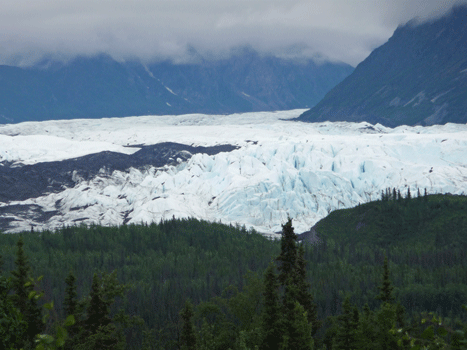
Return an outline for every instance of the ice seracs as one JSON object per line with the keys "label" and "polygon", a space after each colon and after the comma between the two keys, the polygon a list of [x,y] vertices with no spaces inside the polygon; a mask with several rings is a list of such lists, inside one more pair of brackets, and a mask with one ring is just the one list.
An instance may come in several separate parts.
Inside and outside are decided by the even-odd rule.
{"label": "ice seracs", "polygon": [[[244,225],[265,233],[278,232],[288,216],[293,217],[297,233],[305,231],[333,210],[350,207],[380,197],[381,191],[388,187],[399,189],[404,193],[409,187],[413,193],[426,188],[429,193],[467,194],[467,125],[448,124],[443,126],[390,128],[366,123],[324,123],[310,124],[288,120],[298,116],[302,110],[268,113],[250,113],[225,116],[194,115],[174,116],[151,116],[94,120],[54,121],[0,126],[0,140],[8,135],[10,139],[0,151],[0,161],[8,160],[20,163],[64,159],[63,150],[44,145],[65,145],[70,142],[82,152],[97,152],[104,149],[112,149],[118,152],[133,152],[138,148],[128,149],[126,145],[153,144],[166,141],[207,146],[222,144],[239,145],[238,149],[213,155],[195,154],[188,161],[161,168],[132,169],[99,174],[94,179],[78,181],[75,187],[56,193],[18,203],[39,205],[44,211],[58,211],[45,222],[33,222],[17,217],[9,231],[29,229],[31,223],[40,228],[51,228],[83,222],[107,225],[148,222],[175,217],[196,217],[209,220]],[[43,145],[41,152],[34,152],[31,143],[38,137]],[[13,140],[22,138],[21,146]]]}

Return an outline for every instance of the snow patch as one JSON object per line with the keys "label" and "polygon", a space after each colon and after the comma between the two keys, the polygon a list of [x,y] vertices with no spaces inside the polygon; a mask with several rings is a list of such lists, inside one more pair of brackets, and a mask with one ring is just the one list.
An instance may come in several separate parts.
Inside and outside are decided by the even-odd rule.
{"label": "snow patch", "polygon": [[164,85],[165,88],[171,93],[176,96],[177,96],[177,94],[173,92],[170,88]]}

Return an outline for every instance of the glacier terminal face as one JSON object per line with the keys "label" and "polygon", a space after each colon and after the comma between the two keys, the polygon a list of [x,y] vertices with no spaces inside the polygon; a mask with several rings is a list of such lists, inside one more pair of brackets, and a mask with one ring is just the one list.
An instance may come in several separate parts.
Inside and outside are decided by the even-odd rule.
{"label": "glacier terminal face", "polygon": [[[272,236],[290,216],[298,233],[306,231],[333,210],[351,207],[381,197],[381,191],[389,187],[416,195],[418,188],[421,192],[467,194],[467,125],[451,124],[426,127],[401,126],[393,129],[367,123],[327,122],[310,124],[288,120],[298,117],[303,110],[288,111],[219,115],[144,116],[140,117],[34,122],[0,126],[0,207],[0,228],[5,232],[28,230],[32,227],[39,230],[83,223],[109,225],[156,222],[174,217],[191,217],[242,225]],[[44,189],[36,193],[26,191],[28,177],[23,177],[17,195],[5,196],[7,184],[15,182],[10,171],[20,174],[28,169],[46,169],[52,163],[59,170],[43,173]],[[155,149],[165,156],[160,162],[146,161]],[[178,144],[176,151],[160,152],[160,144]],[[119,166],[114,168],[97,154],[117,159]]]}

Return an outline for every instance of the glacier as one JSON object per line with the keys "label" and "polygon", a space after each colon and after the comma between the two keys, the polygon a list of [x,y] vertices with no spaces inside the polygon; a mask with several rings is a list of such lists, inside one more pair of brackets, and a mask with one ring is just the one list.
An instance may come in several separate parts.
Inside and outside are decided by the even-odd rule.
{"label": "glacier", "polygon": [[[318,221],[334,210],[346,208],[380,198],[382,190],[395,187],[405,194],[409,188],[413,194],[426,189],[430,193],[467,194],[467,124],[454,124],[389,128],[378,124],[337,122],[305,123],[294,121],[304,110],[221,115],[141,116],[137,117],[30,122],[0,126],[0,165],[20,167],[29,164],[63,160],[104,151],[133,154],[144,145],[173,142],[194,146],[234,145],[239,148],[211,155],[198,153],[185,160],[180,159],[160,167],[131,168],[125,171],[103,169],[91,179],[73,178],[74,186],[66,187],[62,191],[24,200],[0,202],[0,215],[10,220],[4,232],[14,232],[33,228],[41,230],[82,223],[109,225],[158,222],[162,219],[193,217],[253,228],[266,235],[275,236],[289,217],[293,218],[296,233],[307,231]],[[39,208],[48,215],[41,220],[16,214],[8,209],[19,206]]]}

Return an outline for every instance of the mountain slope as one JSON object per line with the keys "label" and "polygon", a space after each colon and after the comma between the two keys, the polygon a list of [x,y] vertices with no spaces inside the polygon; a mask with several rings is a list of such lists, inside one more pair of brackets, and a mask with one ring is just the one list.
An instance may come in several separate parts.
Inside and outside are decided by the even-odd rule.
{"label": "mountain slope", "polygon": [[299,120],[312,122],[329,120],[334,121],[366,121],[374,124],[379,123],[392,127],[405,124],[410,125],[420,124],[424,125],[443,124],[448,122],[467,123],[467,7],[455,7],[448,15],[437,20],[418,25],[412,21],[398,28],[388,42],[373,51],[368,58],[358,65],[353,73],[333,89],[314,107],[300,116]]}
{"label": "mountain slope", "polygon": [[467,244],[467,218],[465,214],[467,210],[467,196],[460,195],[423,195],[423,189],[419,198],[415,192],[415,197],[408,198],[404,192],[399,200],[393,200],[392,191],[386,200],[367,203],[350,209],[336,210],[316,224],[313,229],[319,238],[331,238],[337,241],[358,243],[359,242],[371,243],[384,246],[416,246],[418,242],[435,247],[440,249],[461,244]]}
{"label": "mountain slope", "polygon": [[348,65],[328,63],[317,64],[312,61],[289,61],[270,56],[261,56],[250,49],[242,49],[227,59],[212,61],[200,58],[196,64],[177,64],[162,62],[146,66],[138,62],[119,63],[106,55],[89,58],[77,58],[67,64],[48,62],[39,67],[25,68],[0,66],[0,123],[47,120],[52,119],[93,118],[156,114],[212,113],[223,114],[237,112],[305,108],[315,104],[334,86],[354,69]]}

